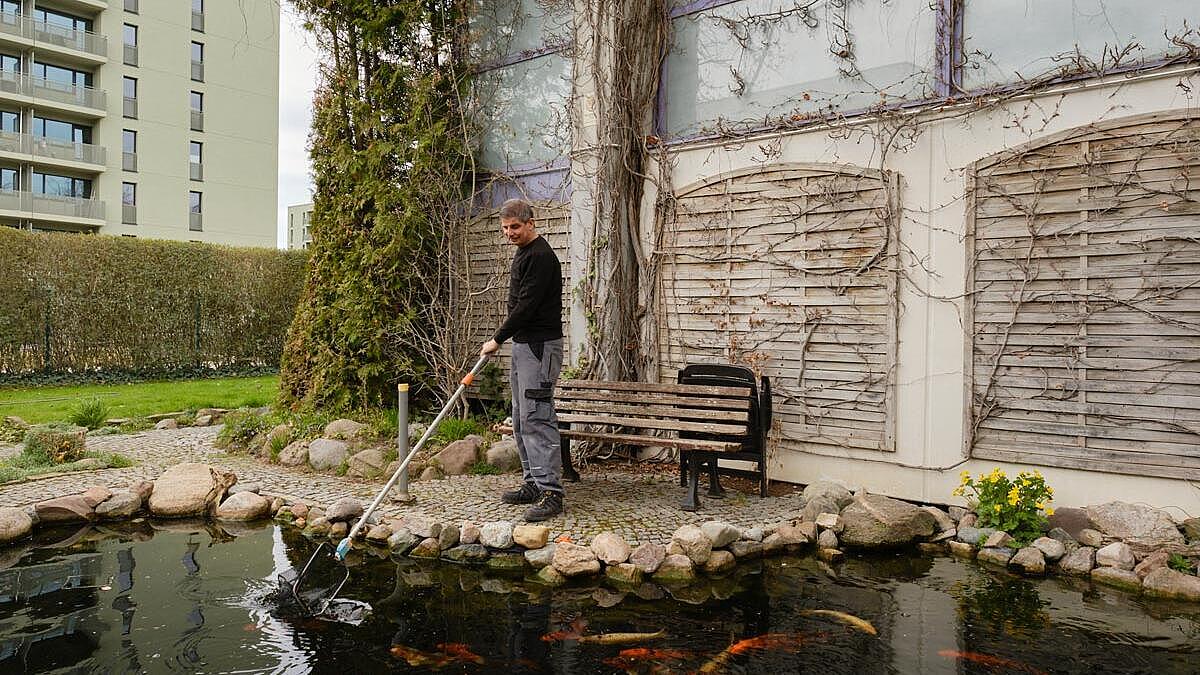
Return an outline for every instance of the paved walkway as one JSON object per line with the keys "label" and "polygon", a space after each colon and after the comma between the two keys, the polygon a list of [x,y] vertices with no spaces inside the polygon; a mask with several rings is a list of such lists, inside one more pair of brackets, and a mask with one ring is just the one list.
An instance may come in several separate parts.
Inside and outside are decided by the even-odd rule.
{"label": "paved walkway", "polygon": [[[347,495],[369,502],[382,486],[383,480],[363,481],[264,464],[250,457],[228,454],[212,445],[219,427],[153,431],[124,436],[93,437],[88,439],[89,450],[121,453],[139,462],[135,467],[75,473],[0,487],[0,506],[19,506],[78,492],[92,485],[121,486],[158,476],[167,466],[186,461],[206,462],[236,472],[240,482],[260,482],[261,494],[325,505]],[[700,513],[683,512],[677,507],[685,492],[675,477],[589,468],[579,483],[567,484],[567,513],[547,522],[554,538],[565,534],[577,541],[589,541],[594,535],[607,530],[621,534],[631,544],[646,542],[667,543],[679,525],[718,519],[746,528],[796,517],[802,505],[800,493],[764,498],[732,492],[726,500],[704,499]],[[524,507],[501,504],[497,494],[518,484],[513,474],[494,476],[454,476],[441,480],[412,483],[410,491],[417,501],[409,506],[385,501],[381,508],[383,518],[418,512],[444,522],[472,521],[478,523],[501,520],[520,522]]]}

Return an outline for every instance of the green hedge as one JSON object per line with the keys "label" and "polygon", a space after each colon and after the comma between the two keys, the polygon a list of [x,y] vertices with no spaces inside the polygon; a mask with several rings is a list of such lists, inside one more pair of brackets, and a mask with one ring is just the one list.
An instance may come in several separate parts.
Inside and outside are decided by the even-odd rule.
{"label": "green hedge", "polygon": [[78,377],[216,369],[278,367],[285,333],[291,321],[303,282],[307,257],[305,253],[93,235],[30,233],[0,226],[0,382],[18,382],[57,376]]}

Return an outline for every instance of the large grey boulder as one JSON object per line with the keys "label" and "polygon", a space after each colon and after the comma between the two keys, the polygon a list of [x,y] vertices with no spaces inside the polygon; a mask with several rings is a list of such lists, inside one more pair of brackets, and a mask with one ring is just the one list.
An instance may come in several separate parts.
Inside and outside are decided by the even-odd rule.
{"label": "large grey boulder", "polygon": [[381,450],[374,448],[369,448],[352,455],[349,459],[348,476],[360,478],[373,478],[379,476],[387,463]]}
{"label": "large grey boulder", "polygon": [[31,532],[33,525],[33,520],[23,509],[8,507],[0,507],[0,545],[25,537]]}
{"label": "large grey boulder", "polygon": [[1165,511],[1144,505],[1119,502],[1110,502],[1105,504],[1089,506],[1086,509],[1087,515],[1095,528],[1113,538],[1160,544],[1182,544],[1186,541],[1169,514]]}
{"label": "large grey boulder", "polygon": [[1031,546],[1020,549],[1009,561],[1008,566],[1017,570],[1026,575],[1039,576],[1045,574],[1046,563],[1045,558],[1041,550]]}
{"label": "large grey boulder", "polygon": [[1097,550],[1096,555],[1096,565],[1104,567],[1113,567],[1124,570],[1133,570],[1136,560],[1131,547],[1123,542],[1115,542]]}
{"label": "large grey boulder", "polygon": [[558,544],[551,543],[541,548],[525,550],[524,555],[526,560],[534,570],[539,570],[551,564]]}
{"label": "large grey boulder", "polygon": [[657,581],[668,583],[690,583],[696,579],[695,567],[692,560],[687,555],[673,554],[666,557],[652,576]]}
{"label": "large grey boulder", "polygon": [[710,539],[712,549],[724,548],[741,537],[741,532],[738,528],[728,523],[720,521],[710,521],[703,523],[700,527],[701,531]]}
{"label": "large grey boulder", "polygon": [[1186,574],[1164,567],[1151,572],[1143,579],[1143,590],[1145,594],[1154,597],[1174,599],[1195,602],[1200,601],[1200,577]]}
{"label": "large grey boulder", "polygon": [[1041,551],[1046,561],[1051,562],[1055,562],[1062,558],[1066,552],[1066,548],[1063,543],[1055,539],[1048,537],[1041,537],[1033,541],[1031,545]]}
{"label": "large grey boulder", "polygon": [[446,475],[463,475],[469,473],[471,469],[479,460],[479,452],[483,441],[482,437],[475,435],[470,435],[462,439],[449,444],[435,455],[433,459]]}
{"label": "large grey boulder", "polygon": [[696,565],[701,565],[706,562],[712,551],[712,542],[703,532],[700,528],[694,525],[686,524],[676,530],[672,537],[671,546],[668,550],[668,554],[676,552],[685,555]]}
{"label": "large grey boulder", "polygon": [[512,471],[521,468],[519,453],[515,440],[501,440],[492,444],[488,449],[486,453],[486,462],[490,465],[497,467],[502,471]]}
{"label": "large grey boulder", "polygon": [[934,534],[937,528],[936,521],[931,514],[909,503],[879,495],[861,494],[840,513],[846,526],[839,539],[844,546],[863,548],[879,548],[900,546]]}
{"label": "large grey boulder", "polygon": [[514,543],[513,534],[513,524],[508,521],[496,521],[485,523],[480,529],[480,543],[490,548],[499,549],[506,549],[512,547]]}
{"label": "large grey boulder", "polygon": [[218,519],[237,521],[252,521],[270,517],[271,503],[266,498],[250,491],[242,491],[234,494],[226,499],[217,509],[215,514]]}
{"label": "large grey boulder", "polygon": [[819,515],[824,512],[838,513],[852,501],[853,497],[848,489],[840,484],[829,481],[818,481],[807,486],[802,494],[805,503],[799,516],[804,520],[814,522]]}
{"label": "large grey boulder", "polygon": [[327,424],[323,431],[323,436],[328,439],[344,439],[351,440],[367,436],[371,433],[368,425],[349,419],[338,419]]}
{"label": "large grey boulder", "polygon": [[308,441],[297,440],[288,445],[280,452],[278,460],[281,465],[292,467],[305,465],[308,461]]}
{"label": "large grey boulder", "polygon": [[138,494],[127,491],[119,491],[96,507],[95,512],[98,517],[103,520],[116,520],[130,517],[141,509],[143,501]]}
{"label": "large grey boulder", "polygon": [[309,465],[314,469],[320,471],[338,469],[349,457],[349,447],[345,442],[323,438],[310,441],[308,452]]}
{"label": "large grey boulder", "polygon": [[1088,575],[1095,566],[1095,549],[1087,546],[1082,546],[1065,555],[1059,562],[1059,569],[1063,572],[1068,574],[1083,575]]}
{"label": "large grey boulder", "polygon": [[345,522],[357,519],[363,514],[364,508],[361,501],[352,497],[344,497],[333,504],[327,509],[324,515],[331,523],[336,522]]}
{"label": "large grey boulder", "polygon": [[155,516],[173,518],[206,515],[216,508],[224,496],[227,489],[237,481],[236,475],[201,463],[184,463],[170,467],[156,480],[148,502],[149,511]]}

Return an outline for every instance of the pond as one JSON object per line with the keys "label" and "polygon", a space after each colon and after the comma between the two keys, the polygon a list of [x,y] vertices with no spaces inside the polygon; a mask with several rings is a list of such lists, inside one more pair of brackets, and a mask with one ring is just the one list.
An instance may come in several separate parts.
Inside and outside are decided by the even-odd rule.
{"label": "pond", "polygon": [[[316,545],[293,530],[270,525],[231,530],[204,523],[141,523],[115,530],[56,533],[22,549],[0,549],[0,672],[80,671],[91,672],[500,672],[591,673],[650,672],[775,673],[819,670],[823,673],[1195,673],[1200,663],[1200,607],[1155,602],[1062,579],[1027,580],[948,557],[901,554],[850,559],[833,569],[811,558],[771,558],[744,564],[730,576],[670,590],[649,583],[625,593],[594,582],[548,589],[518,575],[506,577],[467,567],[363,556],[341,596],[370,603],[372,611],[358,626],[296,616],[281,610],[271,595],[278,572],[303,564]],[[605,644],[602,634],[663,633],[651,641]],[[335,573],[331,560],[320,571]]]}

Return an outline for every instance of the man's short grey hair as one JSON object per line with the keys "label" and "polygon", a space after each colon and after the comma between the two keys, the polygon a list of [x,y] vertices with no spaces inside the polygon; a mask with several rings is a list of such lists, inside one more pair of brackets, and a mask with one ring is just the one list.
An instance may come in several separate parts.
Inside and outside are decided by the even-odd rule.
{"label": "man's short grey hair", "polygon": [[528,222],[534,220],[534,213],[532,205],[522,199],[514,198],[506,201],[501,205],[498,216],[502,219],[515,219],[521,222]]}

